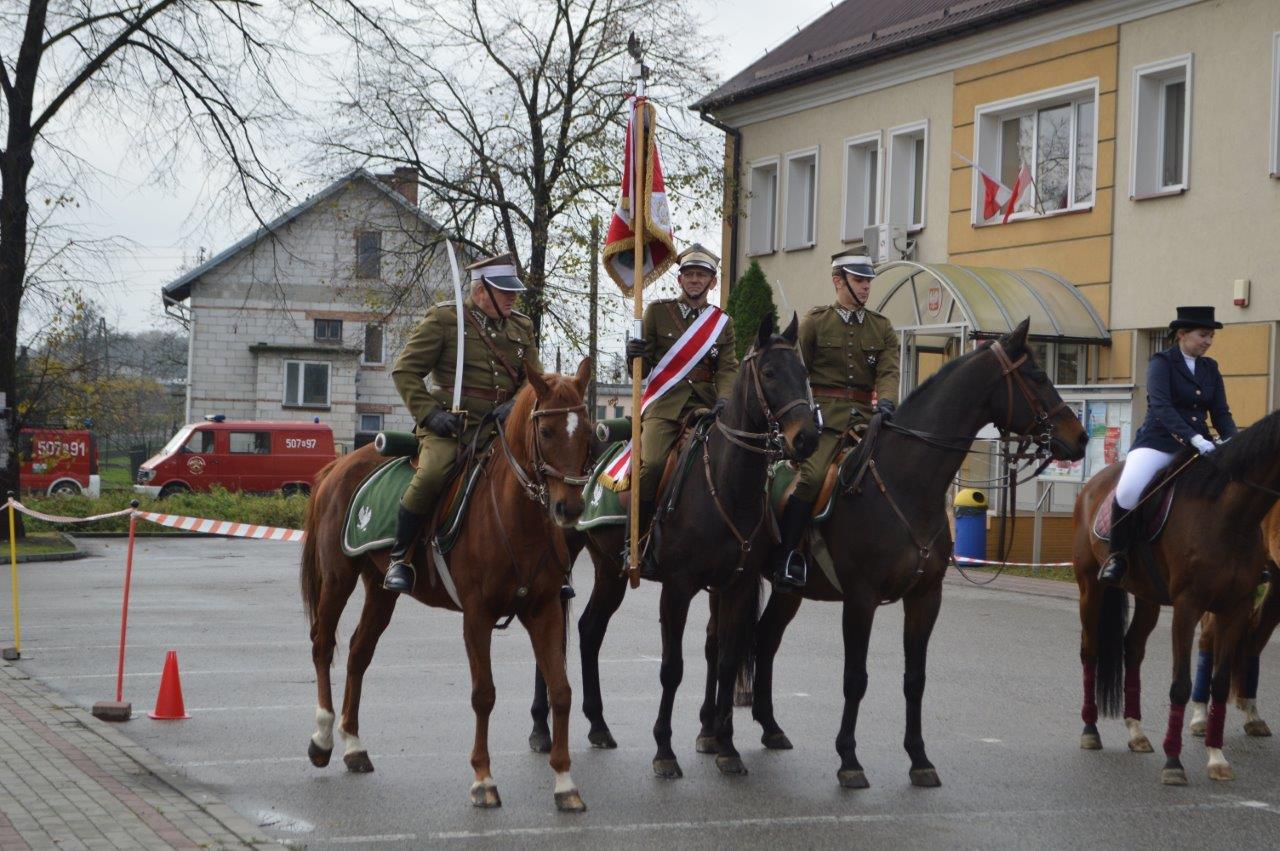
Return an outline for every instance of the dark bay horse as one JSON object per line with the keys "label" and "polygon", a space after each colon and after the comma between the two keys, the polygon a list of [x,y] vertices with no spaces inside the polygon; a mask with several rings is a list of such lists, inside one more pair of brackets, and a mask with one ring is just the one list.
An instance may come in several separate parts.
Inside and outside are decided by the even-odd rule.
{"label": "dark bay horse", "polygon": [[[842,475],[829,519],[815,527],[810,541],[829,552],[830,563],[822,568],[811,554],[808,581],[802,592],[803,599],[841,601],[845,656],[843,666],[844,709],[835,745],[841,762],[836,778],[844,788],[866,788],[870,784],[856,754],[856,723],[868,681],[866,661],[873,620],[879,606],[901,599],[904,609],[906,728],[904,746],[911,760],[910,781],[917,786],[937,786],[941,782],[925,751],[921,718],[928,644],[940,608],[942,581],[952,550],[946,495],[978,431],[991,422],[1007,433],[1033,437],[1056,460],[1077,460],[1083,456],[1087,438],[1079,421],[1064,403],[1025,343],[1029,322],[1024,320],[1011,334],[949,362],[909,395],[875,440],[868,455],[847,469],[865,468],[865,474],[851,480]],[[802,602],[799,594],[772,593],[756,630],[753,716],[763,729],[762,743],[769,749],[788,749],[792,745],[776,720],[772,698],[773,663],[784,632]],[[720,691],[714,733],[721,749],[730,746],[732,694]]]}
{"label": "dark bay horse", "polygon": [[[744,557],[755,548],[768,549],[772,521],[766,512],[765,487],[770,460],[785,454],[804,459],[816,448],[819,433],[811,403],[807,374],[795,344],[798,324],[795,317],[781,335],[773,333],[774,317],[768,316],[761,324],[751,350],[745,356],[729,401],[705,441],[691,441],[685,451],[694,455],[674,506],[665,497],[657,509],[662,518],[655,554],[663,586],[660,607],[663,650],[660,677],[662,693],[654,734],[658,749],[652,765],[659,776],[673,779],[682,773],[671,746],[671,715],[675,694],[684,674],[681,641],[691,600],[701,588],[717,588],[712,600],[732,603],[737,611],[750,612],[750,618],[721,617],[721,630],[729,633],[748,630],[755,619],[760,584],[755,573],[743,569]],[[589,740],[595,747],[617,747],[604,717],[599,675],[599,654],[610,618],[619,607],[627,589],[621,558],[625,530],[620,525],[591,528],[584,538],[595,567],[595,587],[579,622],[583,680],[583,710],[591,724]],[[730,773],[745,772],[735,754],[721,754],[720,767]],[[538,750],[538,704],[535,696],[533,747]],[[737,669],[720,667],[720,678],[731,683]]]}
{"label": "dark bay horse", "polygon": [[[1073,562],[1080,591],[1081,648],[1084,687],[1082,748],[1101,749],[1096,722],[1099,713],[1114,717],[1122,708],[1133,752],[1151,752],[1151,745],[1141,730],[1140,669],[1147,641],[1163,605],[1173,606],[1173,665],[1162,783],[1183,786],[1188,780],[1180,759],[1184,713],[1191,691],[1191,656],[1196,625],[1206,611],[1214,614],[1212,700],[1205,737],[1210,778],[1232,780],[1234,772],[1221,751],[1231,669],[1239,668],[1251,617],[1255,590],[1262,578],[1267,555],[1259,529],[1280,488],[1280,413],[1273,412],[1207,456],[1196,456],[1188,449],[1171,462],[1177,490],[1164,531],[1154,543],[1135,546],[1132,567],[1121,586],[1101,586],[1096,577],[1108,547],[1091,533],[1095,512],[1111,495],[1122,465],[1114,464],[1087,482],[1076,501]],[[1128,593],[1135,597],[1133,619],[1126,627]]]}
{"label": "dark bay horse", "polygon": [[[484,466],[458,540],[446,558],[461,606],[454,603],[441,582],[419,581],[411,595],[426,605],[462,611],[462,626],[472,674],[472,706],[477,720],[471,760],[475,778],[469,793],[475,807],[497,807],[501,802],[489,767],[488,724],[495,697],[490,656],[492,632],[498,620],[513,612],[530,635],[538,667],[546,675],[553,718],[550,764],[555,773],[555,803],[560,810],[580,812],[586,808],[569,772],[568,729],[571,694],[564,663],[564,628],[560,589],[571,564],[562,534],[583,512],[581,475],[588,461],[590,421],[582,398],[591,376],[590,359],[582,361],[575,377],[541,374],[526,367],[529,382],[520,390],[504,429],[480,462]],[[360,622],[351,640],[340,730],[345,740],[344,763],[354,772],[374,769],[360,740],[358,717],[362,681],[380,636],[390,621],[398,596],[381,588],[388,558],[385,551],[348,558],[341,549],[341,536],[351,495],[367,474],[385,460],[369,445],[340,458],[323,470],[311,496],[301,568],[302,596],[310,622],[318,691],[317,728],[307,751],[313,764],[324,767],[332,754],[334,717],[330,679],[337,623],[358,579],[364,579],[365,600]],[[413,554],[418,577],[435,576],[425,539]]]}

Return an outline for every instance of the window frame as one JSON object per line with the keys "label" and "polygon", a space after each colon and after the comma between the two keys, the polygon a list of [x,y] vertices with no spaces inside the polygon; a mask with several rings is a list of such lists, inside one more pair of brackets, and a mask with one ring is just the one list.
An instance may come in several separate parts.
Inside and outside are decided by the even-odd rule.
{"label": "window frame", "polygon": [[1273,58],[1271,104],[1270,150],[1269,155],[1269,173],[1271,178],[1280,180],[1280,31],[1273,33]]}
{"label": "window frame", "polygon": [[[865,229],[882,224],[883,214],[883,192],[884,186],[883,173],[884,155],[883,134],[878,130],[843,139],[842,145],[843,161],[842,205],[841,229],[842,241],[848,243],[864,243]],[[849,192],[850,180],[850,156],[853,149],[870,149],[872,142],[877,155],[875,170],[874,221],[864,223],[864,227],[856,235],[849,232],[849,222],[851,205]],[[864,167],[862,176],[863,192],[861,207],[865,210],[868,200],[866,190],[866,184],[871,172]]]}
{"label": "window frame", "polygon": [[[343,340],[344,330],[344,324],[342,319],[336,318],[317,318],[313,320],[313,337],[314,341],[322,343],[334,343],[341,344]],[[320,331],[323,322],[327,328],[330,322],[336,324],[337,334],[336,338],[331,336],[321,336]]]}
{"label": "window frame", "polygon": [[[882,222],[894,224],[894,201],[896,185],[894,155],[896,138],[903,136],[921,136],[923,147],[919,220],[910,222],[897,222],[906,226],[908,233],[919,233],[927,225],[930,121],[926,118],[921,120],[891,128],[886,133],[887,139],[883,182],[885,189],[885,198],[881,212]],[[912,154],[907,163],[907,203],[911,204],[914,196],[915,172],[914,140]]]}
{"label": "window frame", "polygon": [[[239,455],[271,455],[271,432],[259,430],[229,430],[228,435],[228,454]],[[248,451],[236,449],[234,438],[240,435],[249,435],[253,437],[254,448]],[[265,437],[265,447],[264,451],[258,451],[258,438],[261,436]]]}
{"label": "window frame", "polygon": [[[291,408],[328,409],[332,408],[332,390],[333,370],[331,361],[317,361],[292,358],[283,360],[282,391],[282,406]],[[323,365],[326,371],[325,398],[325,403],[310,403],[302,401],[304,390],[306,365]],[[290,364],[299,364],[298,381],[298,400],[292,400],[288,399],[288,372]]]}
{"label": "window frame", "polygon": [[[1133,67],[1132,74],[1129,181],[1129,195],[1131,202],[1182,194],[1190,189],[1190,171],[1194,54],[1188,53]],[[1169,82],[1177,78],[1177,69],[1182,69],[1184,84],[1183,126],[1181,183],[1168,185],[1163,184],[1165,104],[1164,91]],[[1143,156],[1155,156],[1154,171],[1155,179],[1152,184],[1139,187],[1139,174],[1140,140],[1145,134],[1141,126],[1142,84],[1147,78],[1158,85],[1154,136],[1154,150],[1143,151]]]}
{"label": "window frame", "polygon": [[[747,165],[748,215],[746,256],[750,257],[771,255],[778,250],[778,241],[781,163],[781,158],[775,155],[751,161]],[[756,171],[773,167],[772,194],[772,206],[770,211],[771,225],[767,248],[754,245],[755,229],[750,221],[756,212],[756,206],[753,202],[756,198],[755,181]]]}
{"label": "window frame", "polygon": [[[382,280],[383,238],[382,230],[364,229],[355,230],[355,250],[354,279],[359,280]],[[368,236],[373,236],[377,238],[376,253],[376,274],[361,274],[370,270],[362,268],[361,253],[361,239]]]}
{"label": "window frame", "polygon": [[[364,342],[361,353],[361,364],[367,366],[381,366],[386,364],[386,324],[381,322],[366,322],[364,325]],[[379,355],[377,360],[367,360],[366,356],[368,352],[368,340],[369,330],[374,327],[378,328],[380,332],[380,338]]]}
{"label": "window frame", "polygon": [[[1097,205],[1100,78],[1094,77],[1060,86],[1049,88],[975,106],[973,160],[992,174],[1000,174],[1002,127],[1004,121],[1028,113],[1037,115],[1041,109],[1069,104],[1072,108],[1072,131],[1070,165],[1069,204],[1064,208],[1040,212],[1033,209],[1013,212],[1008,222],[1040,219],[1092,211]],[[1091,140],[1094,161],[1088,202],[1078,202],[1075,181],[1078,147],[1075,129],[1079,120],[1079,103],[1092,102],[1094,109]],[[983,195],[982,182],[976,169],[972,169],[971,188],[970,223],[975,228],[1003,225],[1003,216],[987,221],[979,218]],[[1035,157],[1038,147],[1038,127],[1033,142],[1033,171],[1036,167]]]}
{"label": "window frame", "polygon": [[[358,414],[358,431],[365,433],[376,433],[384,430],[385,424],[385,415],[382,413],[372,413],[366,412]],[[378,426],[374,429],[368,429],[364,428],[364,417],[378,417]]]}
{"label": "window frame", "polygon": [[[781,207],[782,213],[781,219],[782,251],[789,252],[814,248],[817,244],[818,226],[818,195],[820,184],[820,154],[818,145],[791,151],[784,155],[786,179]],[[809,214],[811,218],[812,232],[808,241],[791,242],[790,215],[792,184],[792,165],[794,161],[812,158],[812,171],[813,177],[812,188],[809,199]]]}

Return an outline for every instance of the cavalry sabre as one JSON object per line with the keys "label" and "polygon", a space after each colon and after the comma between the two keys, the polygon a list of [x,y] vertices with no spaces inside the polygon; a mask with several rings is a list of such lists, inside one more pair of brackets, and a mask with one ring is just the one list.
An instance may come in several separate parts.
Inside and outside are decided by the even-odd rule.
{"label": "cavalry sabre", "polygon": [[445,242],[451,268],[457,316],[455,371],[452,401],[452,412],[457,413],[461,411],[461,396],[464,361],[465,332],[464,326],[462,285],[460,271],[454,247],[449,239],[445,237]]}

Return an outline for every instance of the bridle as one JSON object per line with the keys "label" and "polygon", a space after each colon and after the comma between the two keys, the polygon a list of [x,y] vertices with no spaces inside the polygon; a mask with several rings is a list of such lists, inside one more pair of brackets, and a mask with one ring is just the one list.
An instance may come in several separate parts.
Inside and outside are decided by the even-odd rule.
{"label": "bridle", "polygon": [[518,482],[528,497],[545,508],[549,507],[549,479],[559,480],[570,486],[585,486],[589,481],[590,458],[586,461],[580,475],[568,474],[547,461],[544,454],[538,425],[541,418],[581,412],[585,419],[587,409],[585,402],[576,405],[555,408],[539,409],[536,402],[530,418],[529,433],[526,439],[526,453],[529,457],[532,471],[527,470],[516,458],[507,439],[503,423],[496,423],[499,442],[506,460]]}
{"label": "bridle", "polygon": [[806,379],[806,396],[789,401],[776,411],[773,411],[764,392],[759,363],[759,356],[773,348],[787,347],[794,350],[794,344],[774,340],[760,348],[753,347],[743,358],[742,365],[747,370],[756,399],[765,418],[767,431],[761,432],[751,432],[727,426],[718,416],[715,424],[724,437],[731,443],[747,451],[768,456],[772,460],[777,460],[785,456],[785,439],[781,432],[780,421],[789,411],[803,404],[816,411],[811,389]]}

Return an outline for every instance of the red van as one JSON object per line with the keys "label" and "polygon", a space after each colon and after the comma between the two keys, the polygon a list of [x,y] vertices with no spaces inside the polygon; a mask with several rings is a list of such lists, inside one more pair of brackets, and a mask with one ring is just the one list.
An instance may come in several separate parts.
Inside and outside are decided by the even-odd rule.
{"label": "red van", "polygon": [[327,424],[259,421],[228,421],[220,415],[211,415],[206,421],[185,426],[154,456],[140,466],[134,490],[145,495],[163,497],[182,491],[208,491],[215,483],[231,491],[259,492],[309,493],[315,474],[336,457],[332,430]]}
{"label": "red van", "polygon": [[86,494],[96,498],[100,492],[100,479],[96,443],[91,431],[38,427],[21,428],[19,439],[21,485],[24,489],[52,494]]}

